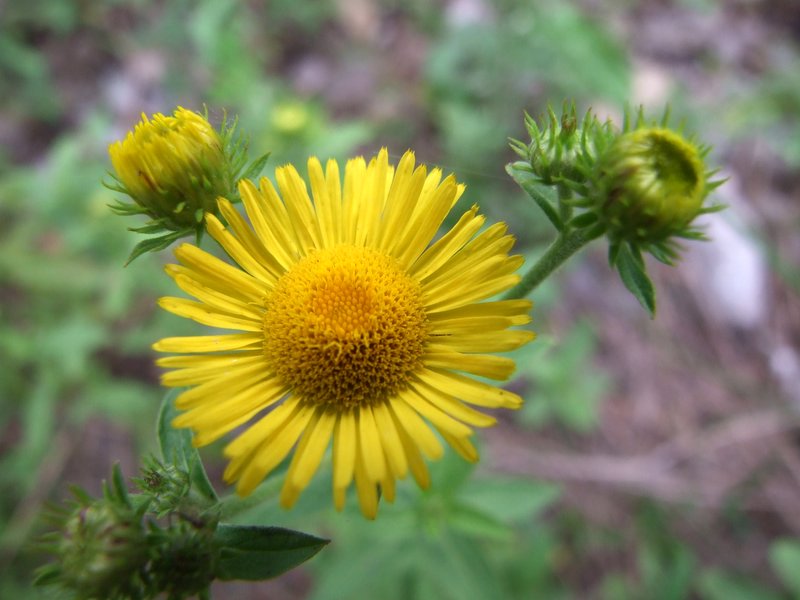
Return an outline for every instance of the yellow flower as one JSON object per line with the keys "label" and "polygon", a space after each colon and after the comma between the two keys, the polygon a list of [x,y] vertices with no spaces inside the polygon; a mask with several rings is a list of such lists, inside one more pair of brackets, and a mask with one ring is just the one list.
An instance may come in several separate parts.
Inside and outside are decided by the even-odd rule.
{"label": "yellow flower", "polygon": [[110,145],[109,154],[121,188],[153,219],[158,219],[169,229],[174,230],[197,227],[205,212],[216,212],[216,196],[229,194],[233,188],[232,170],[226,157],[224,140],[204,117],[179,106],[171,117],[156,112],[150,121],[143,113],[141,122],[125,138]]}
{"label": "yellow flower", "polygon": [[443,453],[440,437],[470,462],[479,458],[471,442],[472,428],[491,426],[496,419],[473,408],[519,408],[521,397],[470,376],[504,380],[514,371],[514,360],[492,354],[517,348],[534,338],[533,332],[510,328],[529,322],[529,300],[482,301],[517,284],[522,257],[507,255],[514,242],[501,222],[480,232],[485,220],[473,205],[440,239],[430,243],[464,189],[453,177],[415,165],[414,154],[408,151],[394,170],[384,149],[367,164],[362,157],[348,161],[342,183],[337,162],[307,161],[311,193],[293,165],[276,169],[277,191],[265,177],[258,188],[244,180],[239,188],[252,228],[225,198],[218,203],[228,228],[212,215],[206,216],[208,230],[240,268],[234,267],[187,243],[174,252],[181,264],[166,267],[178,286],[199,301],[169,297],[159,300],[163,309],[212,327],[241,331],[232,334],[162,339],[153,346],[158,351],[186,354],[159,359],[159,365],[175,369],[163,375],[165,386],[193,386],[178,396],[176,406],[184,411],[173,424],[195,430],[194,444],[204,446],[247,422],[248,426],[224,450],[230,462],[223,477],[245,496],[294,450],[280,497],[283,507],[291,507],[313,476],[332,441],[334,504],[341,510],[348,487],[354,482],[363,515],[375,518],[380,494],[391,502],[397,481],[410,473],[423,489],[430,484],[424,457],[437,460]]}

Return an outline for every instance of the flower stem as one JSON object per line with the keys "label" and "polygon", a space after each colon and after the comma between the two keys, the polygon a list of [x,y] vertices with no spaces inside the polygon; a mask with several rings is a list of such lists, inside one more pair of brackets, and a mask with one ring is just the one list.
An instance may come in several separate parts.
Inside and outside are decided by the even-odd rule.
{"label": "flower stem", "polygon": [[580,229],[562,231],[542,256],[529,270],[518,284],[504,295],[502,299],[512,299],[523,298],[530,293],[550,275],[560,267],[564,262],[598,235],[592,228],[582,228]]}

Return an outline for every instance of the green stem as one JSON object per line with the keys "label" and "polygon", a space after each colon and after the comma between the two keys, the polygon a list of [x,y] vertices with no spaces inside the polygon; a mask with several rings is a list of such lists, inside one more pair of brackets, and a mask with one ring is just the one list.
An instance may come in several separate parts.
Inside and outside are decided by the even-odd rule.
{"label": "green stem", "polygon": [[582,228],[577,230],[561,232],[558,237],[550,246],[541,257],[530,269],[516,286],[503,295],[503,299],[510,299],[523,298],[530,293],[569,258],[592,240],[597,237],[597,233],[591,229]]}

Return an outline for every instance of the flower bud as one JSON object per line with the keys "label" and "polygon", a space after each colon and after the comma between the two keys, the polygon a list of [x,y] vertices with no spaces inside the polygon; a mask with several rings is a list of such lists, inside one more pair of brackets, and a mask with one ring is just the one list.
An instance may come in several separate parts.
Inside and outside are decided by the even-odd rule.
{"label": "flower bud", "polygon": [[215,576],[219,550],[213,540],[213,527],[196,528],[188,523],[180,523],[167,529],[158,531],[158,544],[154,545],[149,573],[153,588],[170,597],[180,598],[194,596],[206,590]]}
{"label": "flower bud", "polygon": [[525,124],[532,141],[527,145],[512,139],[512,147],[530,164],[530,170],[540,182],[546,185],[566,184],[572,187],[583,184],[589,171],[587,167],[594,158],[596,138],[609,127],[600,123],[592,112],[588,111],[583,120],[579,120],[574,105],[565,104],[560,119],[549,106],[547,116],[540,118],[540,125],[530,116],[526,114]]}
{"label": "flower bud", "polygon": [[125,138],[110,145],[109,152],[121,191],[130,195],[143,212],[170,230],[176,231],[196,227],[202,222],[205,211],[216,212],[216,197],[232,192],[234,172],[227,158],[223,138],[202,115],[179,107],[171,117],[158,113],[150,119],[142,114],[142,121]]}
{"label": "flower bud", "polygon": [[598,219],[606,226],[611,239],[646,245],[663,243],[672,236],[686,236],[692,221],[705,210],[703,206],[704,199],[717,184],[709,181],[703,159],[706,151],[674,131],[661,127],[641,127],[620,134],[597,160],[591,184],[590,199]]}
{"label": "flower bud", "polygon": [[59,581],[65,588],[77,591],[80,598],[108,598],[122,595],[141,586],[139,575],[148,558],[147,541],[141,518],[133,509],[104,499],[77,506],[64,523],[60,541],[57,546]]}
{"label": "flower bud", "polygon": [[156,459],[152,458],[147,461],[141,478],[133,478],[135,482],[144,495],[150,499],[149,510],[160,517],[182,507],[190,491],[190,479],[187,472],[170,464],[164,464]]}

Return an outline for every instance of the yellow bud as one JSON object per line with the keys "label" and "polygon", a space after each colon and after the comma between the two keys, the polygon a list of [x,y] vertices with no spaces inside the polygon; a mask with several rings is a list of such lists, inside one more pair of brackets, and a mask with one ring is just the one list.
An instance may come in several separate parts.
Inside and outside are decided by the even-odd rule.
{"label": "yellow bud", "polygon": [[216,212],[216,197],[229,194],[233,186],[232,170],[226,159],[224,144],[220,135],[203,116],[179,106],[171,117],[158,113],[149,118],[142,114],[142,120],[125,138],[110,145],[109,152],[116,176],[127,194],[152,218],[163,220],[174,229],[196,227],[202,220],[204,211]]}

